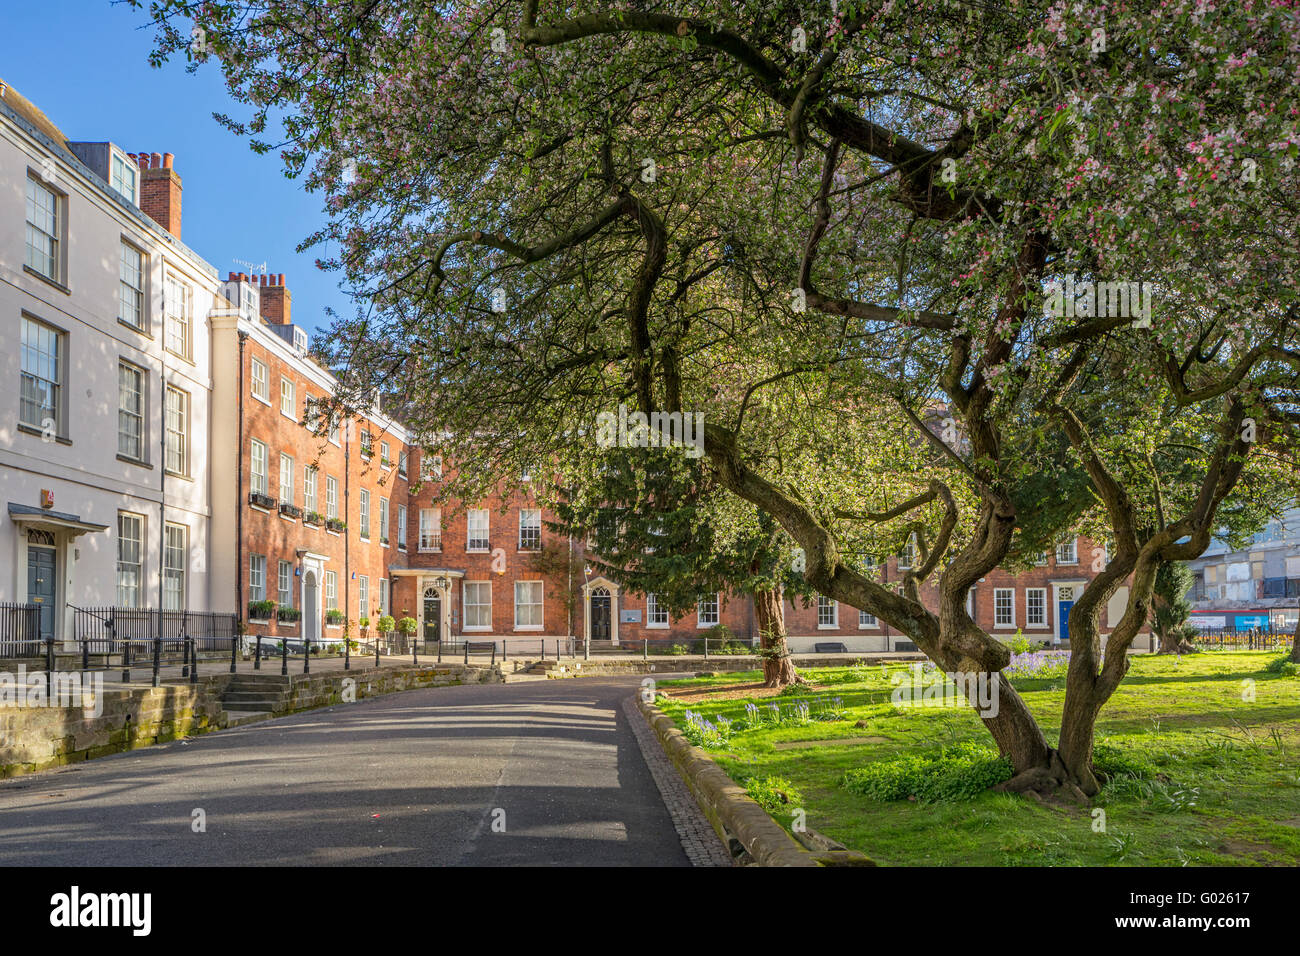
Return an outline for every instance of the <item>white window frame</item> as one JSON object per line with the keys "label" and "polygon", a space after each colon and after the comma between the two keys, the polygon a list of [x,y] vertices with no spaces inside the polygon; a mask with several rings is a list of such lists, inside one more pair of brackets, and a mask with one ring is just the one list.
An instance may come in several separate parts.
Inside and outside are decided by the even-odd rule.
{"label": "white window frame", "polygon": [[338,481],[334,476],[326,475],[326,508],[325,517],[328,519],[338,519],[339,515],[338,508]]}
{"label": "white window frame", "polygon": [[249,601],[261,601],[266,600],[266,556],[262,554],[250,553],[249,560]]}
{"label": "white window frame", "polygon": [[[492,583],[488,581],[474,581],[464,580],[462,590],[462,606],[464,610],[463,632],[490,632],[492,628]],[[481,620],[481,610],[486,607],[487,624],[478,623],[471,625],[471,609],[475,609],[475,620]],[[487,602],[481,600],[482,588],[486,588]],[[470,591],[472,587],[476,598],[474,602],[470,602]]]}
{"label": "white window frame", "polygon": [[133,205],[139,206],[139,194],[138,190],[139,174],[138,166],[118,150],[114,148],[111,152],[110,167],[110,187]]}
{"label": "white window frame", "polygon": [[[467,526],[466,551],[470,553],[486,553],[490,551],[490,517],[488,509],[469,509],[467,513]],[[481,528],[476,528],[476,516],[481,524]],[[476,531],[481,531],[481,537],[475,537]]]}
{"label": "white window frame", "polygon": [[[64,248],[63,233],[66,217],[63,207],[64,195],[40,181],[36,175],[29,172],[27,182],[26,247],[24,263],[34,272],[60,285],[64,285],[62,257]],[[33,220],[38,214],[43,221],[39,223]],[[42,267],[48,263],[49,271]],[[48,202],[41,201],[48,196]]]}
{"label": "white window frame", "polygon": [[388,498],[381,496],[379,500],[379,523],[380,541],[382,547],[390,547],[390,536],[389,532],[390,524],[390,503]]}
{"label": "white window frame", "polygon": [[361,540],[370,541],[370,494],[368,489],[361,488],[359,492],[359,524],[358,535]]}
{"label": "white window frame", "polygon": [[337,572],[330,570],[326,570],[324,574],[325,596],[325,611],[338,611]]}
{"label": "white window frame", "polygon": [[368,575],[358,575],[358,599],[359,616],[369,617],[368,607],[369,595],[369,580]]}
{"label": "white window frame", "polygon": [[407,551],[408,513],[408,507],[404,504],[398,504],[397,509],[397,546],[398,550]]}
{"label": "white window frame", "polygon": [[389,442],[380,440],[380,459],[381,467],[385,469],[391,470],[393,466],[391,458],[391,447]]}
{"label": "white window frame", "polygon": [[[119,511],[117,523],[116,607],[141,608],[142,593],[144,585],[145,515]],[[133,572],[135,577],[134,585],[124,585],[123,574]]]}
{"label": "white window frame", "polygon": [[[1015,588],[994,588],[993,596],[994,628],[1016,628],[1015,601]],[[1000,620],[1000,597],[1007,595],[1008,619]]]}
{"label": "white window frame", "polygon": [[[1063,565],[1078,565],[1077,538],[1072,538],[1058,543],[1056,550],[1056,563],[1058,566]],[[1063,551],[1069,557],[1062,557]]]}
{"label": "white window frame", "polygon": [[266,405],[270,406],[269,391],[269,367],[264,361],[252,356],[250,363],[250,392],[251,396]]}
{"label": "white window frame", "polygon": [[188,525],[166,521],[164,531],[163,564],[163,609],[172,611],[185,610],[187,601],[187,576],[189,545]]}
{"label": "white window frame", "polygon": [[255,438],[250,438],[250,493],[266,495],[268,486],[268,449],[265,443]]}
{"label": "white window frame", "polygon": [[[1026,602],[1026,628],[1040,628],[1045,629],[1049,627],[1047,610],[1048,606],[1047,588],[1039,587],[1025,588]],[[1041,597],[1041,621],[1034,621],[1034,596]]]}
{"label": "white window frame", "polygon": [[[45,431],[47,421],[53,421],[55,435],[63,436],[65,419],[63,408],[65,397],[64,382],[66,377],[67,333],[56,327],[23,313],[21,320],[20,422],[28,427]],[[43,387],[32,390],[34,395],[48,393],[52,399],[52,406],[39,405],[35,407],[41,416],[40,421],[31,421],[25,417],[25,407],[30,403],[22,398],[27,392],[26,383],[28,379],[40,383]],[[48,337],[33,338],[32,331],[47,333]],[[47,341],[53,346],[53,355],[45,345]],[[29,357],[37,359],[35,364],[29,363]],[[53,379],[47,373],[53,373]]]}
{"label": "white window frame", "polygon": [[[519,513],[519,527],[518,550],[522,552],[535,552],[541,550],[542,530],[541,509],[531,508],[520,508]],[[535,544],[526,546],[525,535],[527,530],[529,539],[533,538],[532,532],[535,531]]]}
{"label": "white window frame", "polygon": [[164,466],[167,473],[181,477],[189,478],[190,473],[190,445],[188,438],[190,431],[190,394],[174,385],[166,384],[164,391],[164,398],[166,437]]}
{"label": "white window frame", "polygon": [[[544,581],[536,579],[528,579],[514,581],[514,631],[540,631],[544,629]],[[520,616],[521,608],[537,610],[527,616],[531,617],[536,616],[536,623],[521,623]],[[536,596],[536,601],[528,600],[521,603],[520,596],[520,587],[525,585],[531,593],[527,597]]]}
{"label": "white window frame", "polygon": [[817,609],[817,625],[819,630],[830,630],[839,628],[838,615],[838,602],[823,595],[819,595]]}
{"label": "white window frame", "polygon": [[[119,260],[119,296],[118,321],[134,330],[147,333],[148,329],[148,300],[146,292],[148,269],[148,257],[142,250],[126,239],[122,239]],[[137,321],[132,321],[125,314],[128,310],[134,311]],[[137,261],[133,264],[129,263],[129,254],[135,255]],[[134,271],[133,282],[131,275]]]}
{"label": "white window frame", "polygon": [[[174,275],[169,273],[164,280],[164,349],[188,361],[192,361],[193,335],[193,296],[191,287]],[[177,299],[181,301],[178,309]]]}
{"label": "white window frame", "polygon": [[[148,416],[148,371],[123,359],[119,359],[118,447],[117,455],[138,462],[147,462],[148,436],[147,432]],[[130,440],[123,428],[124,422],[134,420],[137,427],[134,449],[123,449],[124,438]],[[135,385],[134,396],[136,404],[135,409],[129,408],[126,400],[131,393],[127,382],[124,378],[124,372],[127,377],[134,377]]]}
{"label": "white window frame", "polygon": [[897,568],[901,571],[913,569],[916,559],[916,541],[915,532],[908,537],[903,549],[898,556]]}
{"label": "white window frame", "polygon": [[442,539],[441,530],[441,507],[419,509],[419,535],[418,548],[419,552],[435,553],[440,552]]}
{"label": "white window frame", "polygon": [[666,629],[671,625],[667,608],[661,607],[656,593],[651,592],[646,595],[646,628],[651,629]]}
{"label": "white window frame", "polygon": [[[710,596],[703,596],[697,600],[697,628],[701,629],[714,626],[720,623],[721,604],[720,593],[716,593]],[[706,599],[712,604],[711,620],[706,620]]]}
{"label": "white window frame", "polygon": [[280,559],[277,564],[277,603],[284,607],[293,608],[293,566],[291,562]]}
{"label": "white window frame", "polygon": [[304,466],[303,486],[304,490],[304,516],[309,513],[319,513],[318,487],[319,469],[315,466],[308,464]]}
{"label": "white window frame", "polygon": [[858,629],[879,629],[879,622],[877,618],[869,612],[864,610],[859,609],[858,616]]}
{"label": "white window frame", "polygon": [[296,383],[282,375],[280,393],[280,411],[283,416],[293,421],[297,422],[296,411]]}
{"label": "white window frame", "polygon": [[295,501],[294,487],[296,472],[296,466],[293,458],[285,453],[280,453],[279,460],[280,469],[279,476],[279,503],[293,505]]}

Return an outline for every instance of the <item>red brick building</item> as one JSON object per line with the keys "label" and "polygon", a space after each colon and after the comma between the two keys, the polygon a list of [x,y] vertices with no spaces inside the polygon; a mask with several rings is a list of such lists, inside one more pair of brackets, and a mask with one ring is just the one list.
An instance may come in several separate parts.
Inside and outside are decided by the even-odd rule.
{"label": "red brick building", "polygon": [[[525,652],[541,648],[538,641],[574,637],[638,646],[644,641],[681,644],[728,633],[745,642],[757,639],[752,603],[742,595],[706,595],[692,614],[673,620],[652,595],[629,594],[587,567],[582,546],[547,529],[550,517],[526,491],[470,503],[447,499],[442,463],[426,455],[402,424],[373,411],[318,437],[309,425],[313,403],[331,395],[335,379],[309,357],[306,332],[292,322],[291,296],[282,276],[230,274],[222,289],[231,307],[213,317],[213,430],[212,481],[215,594],[228,590],[252,632],[278,638],[341,641],[346,620],[353,622],[353,635],[374,636],[380,617],[414,618],[422,640],[492,640]],[[1054,644],[1068,637],[1067,610],[1094,573],[1095,548],[1086,538],[1064,543],[1038,567],[1014,576],[998,570],[972,588],[971,607],[978,623],[996,636],[1011,638],[1019,630],[1028,638]],[[842,644],[850,651],[896,650],[910,645],[868,614],[822,600],[787,604],[787,624],[795,651],[811,651],[816,643]],[[884,581],[899,579],[899,557],[881,566]]]}

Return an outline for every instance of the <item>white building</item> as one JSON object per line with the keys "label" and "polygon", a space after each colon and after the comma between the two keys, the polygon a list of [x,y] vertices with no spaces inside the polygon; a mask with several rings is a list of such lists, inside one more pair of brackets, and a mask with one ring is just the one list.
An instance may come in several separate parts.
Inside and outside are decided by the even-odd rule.
{"label": "white building", "polygon": [[214,600],[206,558],[210,534],[209,442],[211,393],[209,317],[227,309],[215,269],[180,242],[180,179],[171,168],[171,156],[129,154],[111,143],[71,143],[42,113],[5,83],[0,85],[0,305],[0,469],[0,602],[31,602],[41,606],[41,632],[62,641],[73,637],[73,607],[107,606],[230,611],[229,600]]}

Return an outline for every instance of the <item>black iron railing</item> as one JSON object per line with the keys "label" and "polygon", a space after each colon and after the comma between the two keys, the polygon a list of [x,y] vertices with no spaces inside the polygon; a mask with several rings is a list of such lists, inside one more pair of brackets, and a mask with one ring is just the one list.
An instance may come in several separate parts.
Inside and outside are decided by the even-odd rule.
{"label": "black iron railing", "polygon": [[40,633],[40,606],[34,603],[0,603],[0,657],[8,658],[35,657],[43,656],[46,652]]}

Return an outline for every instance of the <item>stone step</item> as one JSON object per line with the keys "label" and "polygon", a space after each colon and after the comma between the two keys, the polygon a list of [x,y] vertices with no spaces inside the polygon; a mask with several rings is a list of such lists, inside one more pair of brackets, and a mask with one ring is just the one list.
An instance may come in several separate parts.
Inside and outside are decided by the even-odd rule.
{"label": "stone step", "polygon": [[227,690],[222,696],[223,702],[236,702],[246,700],[287,700],[288,694],[267,689],[238,689],[236,690]]}

